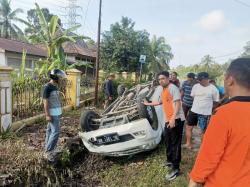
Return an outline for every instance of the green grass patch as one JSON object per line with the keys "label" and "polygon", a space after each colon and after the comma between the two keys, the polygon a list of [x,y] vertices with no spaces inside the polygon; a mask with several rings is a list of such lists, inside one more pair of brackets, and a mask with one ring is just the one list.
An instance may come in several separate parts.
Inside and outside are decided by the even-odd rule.
{"label": "green grass patch", "polygon": [[161,144],[157,149],[150,152],[140,154],[136,155],[131,158],[127,157],[112,159],[114,164],[109,168],[111,169],[106,170],[101,173],[102,182],[101,186],[107,186],[111,187],[120,186],[124,186],[131,187],[129,186],[148,187],[156,186],[158,187],[162,186],[167,187],[165,186],[174,187],[183,187],[187,186],[189,179],[188,175],[193,165],[194,161],[196,157],[196,153],[187,151],[188,150],[183,150],[182,155],[181,171],[182,173],[175,181],[169,182],[165,180],[165,176],[168,172],[166,167],[164,165],[166,159],[165,150],[165,146]]}

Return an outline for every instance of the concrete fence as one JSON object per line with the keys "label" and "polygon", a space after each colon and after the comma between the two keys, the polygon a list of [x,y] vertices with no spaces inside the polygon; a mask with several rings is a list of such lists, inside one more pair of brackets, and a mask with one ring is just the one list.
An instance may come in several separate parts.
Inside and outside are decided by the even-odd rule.
{"label": "concrete fence", "polygon": [[[24,125],[33,123],[38,120],[41,120],[41,118],[44,118],[43,110],[41,108],[41,112],[37,115],[36,113],[34,116],[29,116],[28,118],[16,121],[12,124],[13,112],[13,106],[12,87],[13,83],[11,77],[11,72],[14,70],[12,69],[13,68],[0,66],[0,92],[1,96],[0,103],[0,126],[1,124],[0,132],[6,131],[6,130],[10,128],[14,130],[16,130],[20,128]],[[66,71],[67,75],[67,79],[71,82],[67,87],[66,89],[67,96],[64,96],[70,99],[69,100],[68,105],[63,108],[66,111],[79,107],[85,103],[85,102],[86,101],[81,101],[80,98],[81,93],[80,92],[81,72],[75,69],[71,69]],[[87,98],[86,103],[89,103],[94,98]]]}
{"label": "concrete fence", "polygon": [[[133,81],[135,82],[139,81],[139,74],[138,74],[135,72],[115,72],[114,74],[116,78],[122,78],[126,80],[128,79]],[[107,78],[104,76],[107,76],[107,73],[102,70],[99,71],[100,78],[105,79],[103,78]],[[142,80],[147,80],[149,76],[150,75],[144,74],[142,76]]]}

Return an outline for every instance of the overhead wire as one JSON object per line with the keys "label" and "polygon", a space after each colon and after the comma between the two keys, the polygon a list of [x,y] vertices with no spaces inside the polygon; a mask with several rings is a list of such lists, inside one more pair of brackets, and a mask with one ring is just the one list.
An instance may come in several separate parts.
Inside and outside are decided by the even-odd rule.
{"label": "overhead wire", "polygon": [[240,0],[233,0],[236,2],[246,7],[250,8],[250,4],[244,2]]}

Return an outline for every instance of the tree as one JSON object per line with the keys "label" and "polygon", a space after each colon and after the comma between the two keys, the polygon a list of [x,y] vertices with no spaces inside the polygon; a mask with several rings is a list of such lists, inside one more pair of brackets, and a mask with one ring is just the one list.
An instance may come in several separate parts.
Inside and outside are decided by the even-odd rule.
{"label": "tree", "polygon": [[23,10],[19,8],[12,11],[11,7],[10,5],[11,1],[5,0],[0,0],[0,37],[12,39],[24,39],[24,35],[22,30],[15,24],[18,23],[26,23],[25,21],[18,17],[19,12],[20,13],[23,13]]}
{"label": "tree", "polygon": [[169,65],[168,65],[170,61],[173,57],[173,54],[172,54],[170,45],[167,44],[165,39],[164,37],[160,37],[158,38],[155,36],[154,35],[150,43],[150,50],[151,56],[150,54],[151,60],[150,58],[151,62],[149,64],[149,68],[151,72],[153,72],[157,73],[163,70],[167,70],[169,69]]}
{"label": "tree", "polygon": [[198,71],[201,72],[203,71],[208,72],[211,79],[215,79],[223,74],[223,71],[222,66],[214,61],[214,58],[209,55],[205,55],[202,59],[201,63],[199,64]]}
{"label": "tree", "polygon": [[134,29],[135,23],[130,19],[126,17],[122,17],[121,21],[111,25],[110,30],[103,33],[103,36],[101,44],[101,60],[102,68],[107,71],[128,71],[132,72],[139,71],[140,66],[139,61],[140,55],[147,55],[146,64],[142,66],[143,68],[143,72],[146,73],[153,72],[153,73],[161,71],[164,69],[169,69],[168,63],[173,57],[170,45],[168,45],[164,37],[158,37],[154,36],[150,42],[149,34],[146,30],[138,31]]}
{"label": "tree", "polygon": [[[35,34],[41,30],[41,26],[39,21],[39,17],[37,13],[36,9],[31,9],[27,11],[27,19],[29,24],[27,26],[29,27],[25,28],[25,35],[29,37]],[[50,22],[50,21],[53,16],[53,14],[51,14],[47,8],[42,8],[41,11],[43,14],[46,21],[46,22]],[[33,38],[32,43],[39,43],[42,42],[38,39],[40,38]],[[58,19],[58,23],[61,27],[61,21],[62,20]],[[39,40],[36,40],[37,39]]]}
{"label": "tree", "polygon": [[248,42],[247,43],[245,47],[244,45],[244,51],[241,56],[242,57],[246,57],[250,58],[250,41]]}
{"label": "tree", "polygon": [[96,42],[92,39],[90,38],[86,40],[87,47],[90,48],[94,48],[96,46]]}
{"label": "tree", "polygon": [[200,71],[202,68],[202,71],[208,72],[210,68],[214,63],[215,65],[215,62],[212,56],[208,55],[206,55],[202,58],[200,66]]}
{"label": "tree", "polygon": [[119,23],[112,24],[109,31],[104,32],[101,44],[101,61],[103,70],[116,71],[136,71],[139,66],[138,60],[139,61],[140,54],[149,55],[149,34],[145,31],[135,31],[134,27],[135,23],[130,19],[126,17],[122,17],[121,22]]}
{"label": "tree", "polygon": [[75,30],[81,26],[79,25],[78,25],[69,29],[65,30],[62,29],[59,24],[59,20],[58,16],[53,15],[50,20],[51,21],[47,22],[43,13],[38,5],[39,4],[35,4],[38,17],[39,17],[39,24],[41,25],[41,29],[40,32],[34,34],[29,37],[29,38],[33,40],[33,39],[41,41],[41,43],[45,45],[47,50],[48,54],[47,60],[41,62],[44,64],[39,71],[40,75],[48,70],[50,70],[56,68],[60,68],[65,69],[67,66],[63,48],[62,44],[66,42],[75,42],[75,39],[79,38],[79,36],[69,36],[69,33]]}
{"label": "tree", "polygon": [[174,70],[179,74],[182,79],[186,78],[186,74],[190,72],[196,73],[196,74],[200,72],[208,72],[211,79],[217,79],[221,78],[221,77],[227,68],[228,67],[228,63],[220,64],[216,63],[213,57],[209,55],[206,55],[202,58],[201,63],[188,66],[179,66]]}

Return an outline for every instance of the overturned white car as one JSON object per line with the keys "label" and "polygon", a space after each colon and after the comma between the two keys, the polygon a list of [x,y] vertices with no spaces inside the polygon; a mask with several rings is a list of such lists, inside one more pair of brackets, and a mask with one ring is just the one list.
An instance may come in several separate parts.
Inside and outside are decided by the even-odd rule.
{"label": "overturned white car", "polygon": [[81,114],[80,125],[82,130],[79,134],[86,148],[91,152],[109,156],[122,156],[135,154],[137,153],[154,149],[159,143],[161,139],[164,127],[164,115],[161,106],[151,107],[153,106],[146,106],[142,103],[145,99],[149,101],[158,101],[161,95],[162,87],[150,82],[150,83],[138,85],[128,90],[126,88],[123,92],[119,87],[120,96],[100,115],[93,111],[89,110]]}

